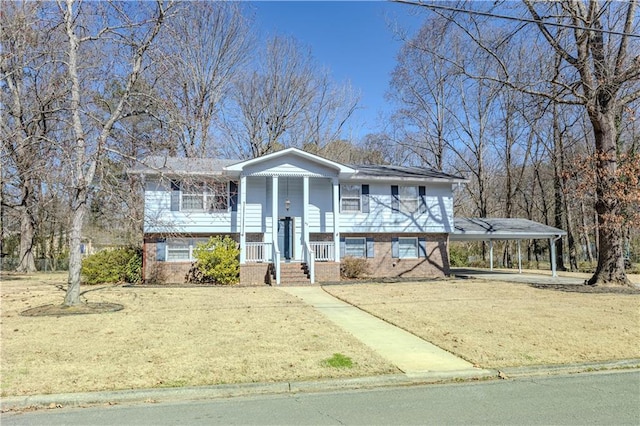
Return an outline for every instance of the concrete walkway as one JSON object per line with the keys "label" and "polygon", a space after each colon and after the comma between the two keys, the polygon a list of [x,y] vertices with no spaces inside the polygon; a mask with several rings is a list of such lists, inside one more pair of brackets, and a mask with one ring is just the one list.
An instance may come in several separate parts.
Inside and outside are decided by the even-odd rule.
{"label": "concrete walkway", "polygon": [[484,370],[474,368],[472,364],[406,331],[392,325],[330,295],[317,285],[307,287],[278,287],[283,291],[296,296],[322,313],[332,321],[396,366],[408,376],[415,376],[427,373],[440,372],[457,372],[461,376],[466,376],[470,374],[485,374]]}

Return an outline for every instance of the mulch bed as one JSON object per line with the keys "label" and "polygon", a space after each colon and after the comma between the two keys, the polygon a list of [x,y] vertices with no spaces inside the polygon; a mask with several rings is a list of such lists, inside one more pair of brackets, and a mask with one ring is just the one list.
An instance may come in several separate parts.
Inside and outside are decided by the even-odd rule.
{"label": "mulch bed", "polygon": [[600,286],[582,285],[560,284],[529,284],[530,286],[535,288],[567,292],[588,293],[631,294],[640,294],[640,288],[628,286]]}
{"label": "mulch bed", "polygon": [[115,303],[104,303],[82,303],[74,306],[54,305],[52,304],[35,307],[24,311],[19,314],[22,316],[29,316],[33,317],[42,316],[60,316],[77,315],[96,314],[120,311],[125,308],[123,305]]}

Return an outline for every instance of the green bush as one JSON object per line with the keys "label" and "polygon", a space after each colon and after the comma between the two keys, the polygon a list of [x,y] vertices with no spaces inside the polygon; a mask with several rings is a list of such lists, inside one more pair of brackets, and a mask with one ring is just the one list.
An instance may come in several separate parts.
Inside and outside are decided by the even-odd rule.
{"label": "green bush", "polygon": [[106,249],[98,252],[83,259],[81,272],[83,277],[83,282],[88,284],[111,283],[130,283],[135,284],[141,282],[142,258],[142,251],[140,248],[128,247],[123,247],[112,249]]}
{"label": "green bush", "polygon": [[227,236],[223,237],[217,236],[211,238],[205,243],[199,243],[193,251],[194,256],[197,260],[187,277],[187,282],[209,282],[226,285],[239,283],[239,258],[240,252],[237,243],[231,238]]}
{"label": "green bush", "polygon": [[449,261],[451,267],[462,267],[467,266],[468,256],[468,250],[465,250],[462,246],[451,245],[449,252]]}
{"label": "green bush", "polygon": [[353,279],[360,278],[368,273],[368,265],[366,259],[362,258],[357,258],[348,256],[341,259],[340,267],[340,271],[341,277],[349,279]]}

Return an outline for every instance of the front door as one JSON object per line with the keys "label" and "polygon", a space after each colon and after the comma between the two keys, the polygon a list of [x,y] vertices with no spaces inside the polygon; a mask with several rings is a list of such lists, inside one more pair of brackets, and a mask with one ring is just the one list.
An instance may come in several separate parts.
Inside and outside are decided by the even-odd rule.
{"label": "front door", "polygon": [[293,221],[291,217],[280,218],[278,224],[278,244],[283,256],[284,260],[289,260],[292,258],[293,246]]}

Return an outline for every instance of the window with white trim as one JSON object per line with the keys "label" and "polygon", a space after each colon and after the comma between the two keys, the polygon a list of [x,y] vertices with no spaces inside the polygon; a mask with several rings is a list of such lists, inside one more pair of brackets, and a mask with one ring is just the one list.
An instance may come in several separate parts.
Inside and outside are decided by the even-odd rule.
{"label": "window with white trim", "polygon": [[367,257],[367,253],[366,238],[351,238],[347,237],[345,240],[345,256],[349,256],[354,257],[363,258]]}
{"label": "window with white trim", "polygon": [[343,184],[340,189],[341,193],[341,212],[361,212],[361,185],[349,185]]}
{"label": "window with white trim", "polygon": [[174,238],[166,240],[166,261],[181,262],[194,261],[193,251],[198,243],[203,243],[209,240],[207,238],[185,239]]}
{"label": "window with white trim", "polygon": [[419,195],[419,191],[417,186],[398,186],[398,196],[400,207],[400,211],[407,213],[413,213],[418,211],[419,204],[420,200]]}
{"label": "window with white trim", "polygon": [[418,258],[418,238],[398,238],[398,258]]}
{"label": "window with white trim", "polygon": [[166,258],[167,261],[189,261],[191,258],[191,248],[188,240],[178,239],[168,239],[166,242],[166,251],[167,249]]}
{"label": "window with white trim", "polygon": [[226,211],[229,204],[228,198],[229,198],[228,184],[224,182],[206,183],[199,182],[197,183],[183,183],[181,194],[181,211]]}

